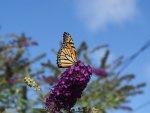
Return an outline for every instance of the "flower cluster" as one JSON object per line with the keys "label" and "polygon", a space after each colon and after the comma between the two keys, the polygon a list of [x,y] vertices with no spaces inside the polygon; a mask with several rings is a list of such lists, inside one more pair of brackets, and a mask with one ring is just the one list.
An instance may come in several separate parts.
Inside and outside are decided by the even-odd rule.
{"label": "flower cluster", "polygon": [[45,104],[48,111],[52,112],[50,113],[55,113],[59,112],[60,113],[60,110],[63,109],[68,111],[73,107],[77,100],[77,99],[81,97],[83,91],[86,87],[90,79],[90,75],[92,74],[92,68],[89,66],[85,66],[81,61],[77,61],[74,65],[70,67],[62,74],[60,78],[56,84],[50,91],[50,95],[46,100]]}
{"label": "flower cluster", "polygon": [[105,70],[96,68],[92,68],[92,73],[99,76],[104,77],[106,77],[108,74]]}

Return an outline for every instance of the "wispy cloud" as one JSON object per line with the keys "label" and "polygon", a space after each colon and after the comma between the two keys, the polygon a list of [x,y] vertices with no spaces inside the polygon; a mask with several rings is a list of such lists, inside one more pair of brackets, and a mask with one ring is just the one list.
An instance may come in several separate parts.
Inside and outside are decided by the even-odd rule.
{"label": "wispy cloud", "polygon": [[78,16],[81,21],[84,22],[85,25],[92,30],[95,30],[93,31],[107,27],[107,25],[112,24],[122,24],[124,22],[133,20],[133,18],[135,18],[138,13],[137,4],[138,1],[136,0],[76,0],[75,5],[77,13]]}

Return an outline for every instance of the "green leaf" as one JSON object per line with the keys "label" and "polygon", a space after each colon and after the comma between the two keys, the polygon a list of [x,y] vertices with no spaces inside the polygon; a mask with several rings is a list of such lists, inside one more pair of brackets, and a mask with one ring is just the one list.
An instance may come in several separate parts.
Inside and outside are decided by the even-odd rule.
{"label": "green leaf", "polygon": [[48,113],[44,110],[46,109],[38,108],[32,108],[33,112],[34,113]]}

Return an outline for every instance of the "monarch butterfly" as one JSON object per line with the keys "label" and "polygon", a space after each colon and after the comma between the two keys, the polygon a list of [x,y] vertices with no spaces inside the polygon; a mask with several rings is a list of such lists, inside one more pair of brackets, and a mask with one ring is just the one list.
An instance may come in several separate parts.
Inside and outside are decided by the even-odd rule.
{"label": "monarch butterfly", "polygon": [[64,32],[63,37],[63,42],[61,47],[57,55],[57,64],[59,68],[66,68],[71,66],[75,63],[77,62],[77,58],[75,49],[74,44],[74,43],[70,34],[66,32]]}

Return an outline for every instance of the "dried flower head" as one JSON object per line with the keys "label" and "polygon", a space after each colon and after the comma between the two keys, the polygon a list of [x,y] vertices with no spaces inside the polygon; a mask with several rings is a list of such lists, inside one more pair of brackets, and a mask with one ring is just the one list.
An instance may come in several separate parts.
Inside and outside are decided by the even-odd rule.
{"label": "dried flower head", "polygon": [[40,85],[36,83],[33,79],[28,76],[29,77],[25,77],[24,80],[24,82],[30,87],[34,87],[36,91],[37,90],[40,90],[41,89]]}

